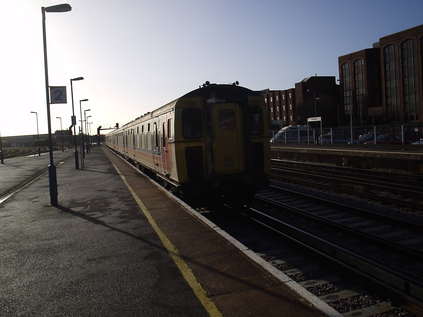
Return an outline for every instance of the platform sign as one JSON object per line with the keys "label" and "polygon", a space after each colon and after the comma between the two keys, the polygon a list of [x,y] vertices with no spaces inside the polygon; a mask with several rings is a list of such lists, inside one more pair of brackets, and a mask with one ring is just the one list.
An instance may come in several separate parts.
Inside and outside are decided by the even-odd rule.
{"label": "platform sign", "polygon": [[67,97],[66,90],[66,86],[50,86],[50,103],[53,104],[67,103]]}
{"label": "platform sign", "polygon": [[308,119],[307,117],[307,122],[315,122],[322,121],[321,117],[309,117]]}

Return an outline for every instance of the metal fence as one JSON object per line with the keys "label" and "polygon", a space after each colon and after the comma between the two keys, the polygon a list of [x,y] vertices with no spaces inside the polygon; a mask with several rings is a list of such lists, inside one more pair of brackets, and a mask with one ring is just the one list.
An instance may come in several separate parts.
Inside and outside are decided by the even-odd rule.
{"label": "metal fence", "polygon": [[324,128],[302,125],[285,127],[273,134],[271,141],[274,144],[400,144],[423,144],[423,124],[412,125],[408,124],[406,125],[386,125],[358,127],[348,127]]}

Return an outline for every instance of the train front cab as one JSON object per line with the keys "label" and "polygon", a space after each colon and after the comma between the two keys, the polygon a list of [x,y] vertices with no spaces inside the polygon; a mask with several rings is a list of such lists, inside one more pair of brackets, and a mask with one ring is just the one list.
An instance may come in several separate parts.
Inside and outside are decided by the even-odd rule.
{"label": "train front cab", "polygon": [[178,162],[182,183],[189,184],[189,191],[212,192],[219,191],[226,195],[241,196],[251,196],[257,188],[265,182],[267,165],[265,158],[267,154],[265,132],[264,108],[260,106],[260,98],[248,98],[248,104],[242,104],[234,102],[215,103],[210,105],[204,104],[202,99],[192,99],[180,104],[176,113],[178,120],[181,124],[176,130],[180,137],[181,142],[177,148]]}

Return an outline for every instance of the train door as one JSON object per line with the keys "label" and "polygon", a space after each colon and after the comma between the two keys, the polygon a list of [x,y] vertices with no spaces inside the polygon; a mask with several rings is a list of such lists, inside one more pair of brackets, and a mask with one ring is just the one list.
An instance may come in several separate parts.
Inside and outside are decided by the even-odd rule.
{"label": "train door", "polygon": [[230,103],[225,104],[217,104],[213,105],[212,110],[213,134],[213,143],[212,147],[213,151],[213,157],[214,171],[219,174],[229,174],[241,172],[244,168],[244,158],[243,135],[242,117],[239,105]]}
{"label": "train door", "polygon": [[163,174],[166,175],[169,173],[167,168],[168,152],[168,141],[166,133],[166,125],[164,121],[162,124],[162,136],[161,134],[162,140],[162,149],[161,154],[162,162]]}

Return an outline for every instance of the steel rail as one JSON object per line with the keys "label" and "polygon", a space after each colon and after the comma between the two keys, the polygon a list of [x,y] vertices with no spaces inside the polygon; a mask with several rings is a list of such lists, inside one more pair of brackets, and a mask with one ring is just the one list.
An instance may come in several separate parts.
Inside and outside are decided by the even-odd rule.
{"label": "steel rail", "polygon": [[315,172],[307,170],[308,171],[304,171],[297,168],[287,167],[272,167],[271,170],[279,172],[287,172],[294,173],[306,176],[310,176],[338,182],[343,182],[348,181],[349,183],[368,186],[376,186],[379,188],[387,190],[403,192],[408,196],[413,195],[423,195],[423,191],[416,186],[412,186],[399,183],[393,184],[379,180],[375,179],[365,179],[353,176],[349,176],[340,174],[336,174],[336,177],[334,174],[328,175],[329,172],[323,171]]}
{"label": "steel rail", "polygon": [[353,229],[347,225],[345,225],[332,221],[331,220],[321,216],[314,215],[298,207],[293,206],[288,203],[281,202],[276,200],[264,197],[260,197],[260,195],[256,195],[256,199],[278,206],[307,218],[311,219],[320,223],[326,225],[345,231],[347,231],[352,234],[359,237],[363,237],[374,242],[396,250],[398,252],[411,256],[416,257],[423,261],[423,252],[412,248],[408,248],[403,245],[381,238],[376,235]]}
{"label": "steel rail", "polygon": [[413,280],[399,272],[396,272],[390,268],[336,244],[311,233],[305,231],[255,208],[250,208],[248,212],[251,219],[256,222],[294,242],[356,273],[384,287],[414,303],[420,306],[423,301],[423,284]]}
{"label": "steel rail", "polygon": [[352,206],[351,204],[344,203],[326,198],[320,197],[316,195],[309,193],[302,192],[300,191],[282,187],[277,185],[277,181],[272,183],[269,187],[279,190],[303,196],[317,201],[322,202],[329,204],[333,206],[345,208],[354,212],[359,213],[373,217],[373,218],[382,219],[396,225],[399,223],[403,225],[412,227],[416,230],[421,230],[423,227],[423,219],[421,222],[417,222],[416,219],[410,219],[403,217],[400,215],[395,215],[387,213],[382,213],[367,209],[356,206]]}

